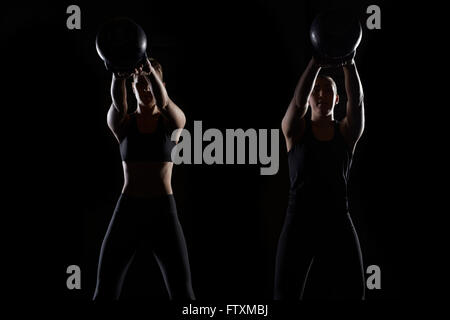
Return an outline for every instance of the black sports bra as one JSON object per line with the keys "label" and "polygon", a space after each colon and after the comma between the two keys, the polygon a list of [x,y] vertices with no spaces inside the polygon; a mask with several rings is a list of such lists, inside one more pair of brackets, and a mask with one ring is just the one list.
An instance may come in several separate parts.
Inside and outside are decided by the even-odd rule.
{"label": "black sports bra", "polygon": [[132,113],[130,116],[129,122],[126,128],[126,131],[120,141],[120,150],[122,161],[134,161],[157,162],[172,162],[171,157],[172,148],[175,146],[175,142],[171,140],[171,133],[165,126],[161,115],[158,117],[157,123],[157,127],[152,133],[142,133],[138,130],[136,113]]}

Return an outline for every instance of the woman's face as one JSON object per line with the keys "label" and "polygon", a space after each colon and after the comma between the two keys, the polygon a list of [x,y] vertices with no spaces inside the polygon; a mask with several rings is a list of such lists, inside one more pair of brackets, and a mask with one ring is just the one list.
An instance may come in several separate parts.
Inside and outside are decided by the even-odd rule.
{"label": "woman's face", "polygon": [[149,79],[144,75],[139,75],[135,80],[133,85],[133,89],[138,103],[140,105],[152,106],[154,99],[151,89],[151,85]]}
{"label": "woman's face", "polygon": [[318,113],[322,116],[327,116],[332,114],[335,104],[337,104],[339,100],[339,96],[337,95],[337,91],[332,80],[324,77],[319,76],[316,80],[313,90],[310,96],[309,102],[314,112]]}

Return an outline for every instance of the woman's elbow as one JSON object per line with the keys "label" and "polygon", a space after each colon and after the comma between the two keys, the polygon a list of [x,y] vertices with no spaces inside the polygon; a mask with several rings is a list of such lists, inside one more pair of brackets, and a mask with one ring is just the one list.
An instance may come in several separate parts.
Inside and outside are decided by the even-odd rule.
{"label": "woman's elbow", "polygon": [[179,129],[183,129],[185,126],[186,122],[186,118],[183,112],[182,115],[178,118],[180,119],[177,119],[176,127]]}

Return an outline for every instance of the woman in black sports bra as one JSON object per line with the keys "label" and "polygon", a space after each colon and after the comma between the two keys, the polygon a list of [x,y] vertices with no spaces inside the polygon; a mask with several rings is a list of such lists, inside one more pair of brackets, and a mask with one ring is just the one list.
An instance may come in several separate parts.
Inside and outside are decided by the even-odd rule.
{"label": "woman in black sports bra", "polygon": [[[278,245],[275,270],[274,300],[294,300],[310,298],[324,298],[339,299],[344,298],[365,299],[365,285],[362,255],[357,235],[348,211],[347,196],[347,182],[353,152],[364,128],[364,115],[363,90],[353,58],[354,54],[340,65],[325,65],[323,61],[312,58],[299,81],[292,100],[282,121],[282,128],[287,145],[290,182],[290,190],[288,208]],[[318,74],[321,68],[343,66],[347,96],[346,117],[340,122],[334,121],[333,110],[339,99],[336,86],[332,78]],[[311,118],[305,117],[311,105]]]}
{"label": "woman in black sports bra", "polygon": [[[184,235],[177,215],[176,206],[171,186],[171,178],[173,163],[171,159],[171,152],[180,135],[185,123],[184,113],[169,97],[162,81],[162,67],[157,61],[151,59],[133,73],[121,73],[113,74],[111,88],[112,103],[107,116],[108,125],[119,143],[124,175],[124,185],[102,244],[98,266],[96,289],[94,295],[94,300],[114,300],[119,298],[123,282],[128,268],[137,252],[141,251],[147,254],[153,254],[161,269],[170,300],[194,300],[188,256]],[[136,112],[128,114],[126,83],[126,78],[132,78],[132,89],[137,101]]]}

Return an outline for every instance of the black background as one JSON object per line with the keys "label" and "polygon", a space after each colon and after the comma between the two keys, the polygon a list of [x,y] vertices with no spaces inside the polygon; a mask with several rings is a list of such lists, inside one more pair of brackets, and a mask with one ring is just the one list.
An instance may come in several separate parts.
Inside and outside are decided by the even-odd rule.
{"label": "black background", "polygon": [[[297,82],[312,54],[307,30],[316,13],[337,4],[331,1],[295,1],[255,0],[243,2],[219,2],[129,1],[119,3],[99,2],[10,4],[2,11],[2,52],[8,83],[4,91],[7,101],[2,124],[5,130],[4,151],[17,169],[5,170],[5,178],[11,191],[12,215],[18,222],[10,247],[21,276],[14,277],[15,289],[35,297],[46,297],[67,300],[88,300],[92,297],[99,249],[123,182],[118,146],[106,124],[106,113],[110,103],[110,75],[95,51],[95,35],[100,25],[112,17],[128,16],[143,27],[148,36],[150,54],[162,63],[169,96],[186,112],[187,128],[192,132],[193,120],[201,120],[204,128],[257,128],[278,129]],[[356,59],[365,92],[366,128],[355,153],[350,182],[350,209],[361,240],[365,265],[378,264],[382,272],[382,290],[368,291],[368,299],[399,299],[434,294],[417,289],[427,276],[418,271],[427,263],[418,244],[429,230],[417,229],[417,218],[431,210],[431,206],[425,208],[417,190],[426,188],[420,170],[423,155],[414,152],[422,143],[417,118],[420,101],[415,97],[417,70],[407,67],[413,53],[406,47],[411,33],[406,22],[407,14],[394,8],[388,1],[339,1],[358,14],[363,26],[363,37]],[[260,176],[259,165],[182,165],[174,167],[173,188],[189,251],[194,290],[199,301],[271,301],[276,247],[286,208],[289,183],[284,140],[280,129],[280,170],[275,176]],[[138,262],[132,266],[123,294],[126,299],[167,298],[159,271],[151,259],[138,256]],[[80,265],[82,272],[82,290],[66,290],[66,267],[72,264]],[[381,6],[382,30],[369,30],[365,27],[366,9],[371,3]],[[81,7],[81,30],[68,30],[66,9],[72,3]],[[336,119],[342,118],[346,101],[341,69],[330,73],[337,82],[342,101],[336,108]]]}

